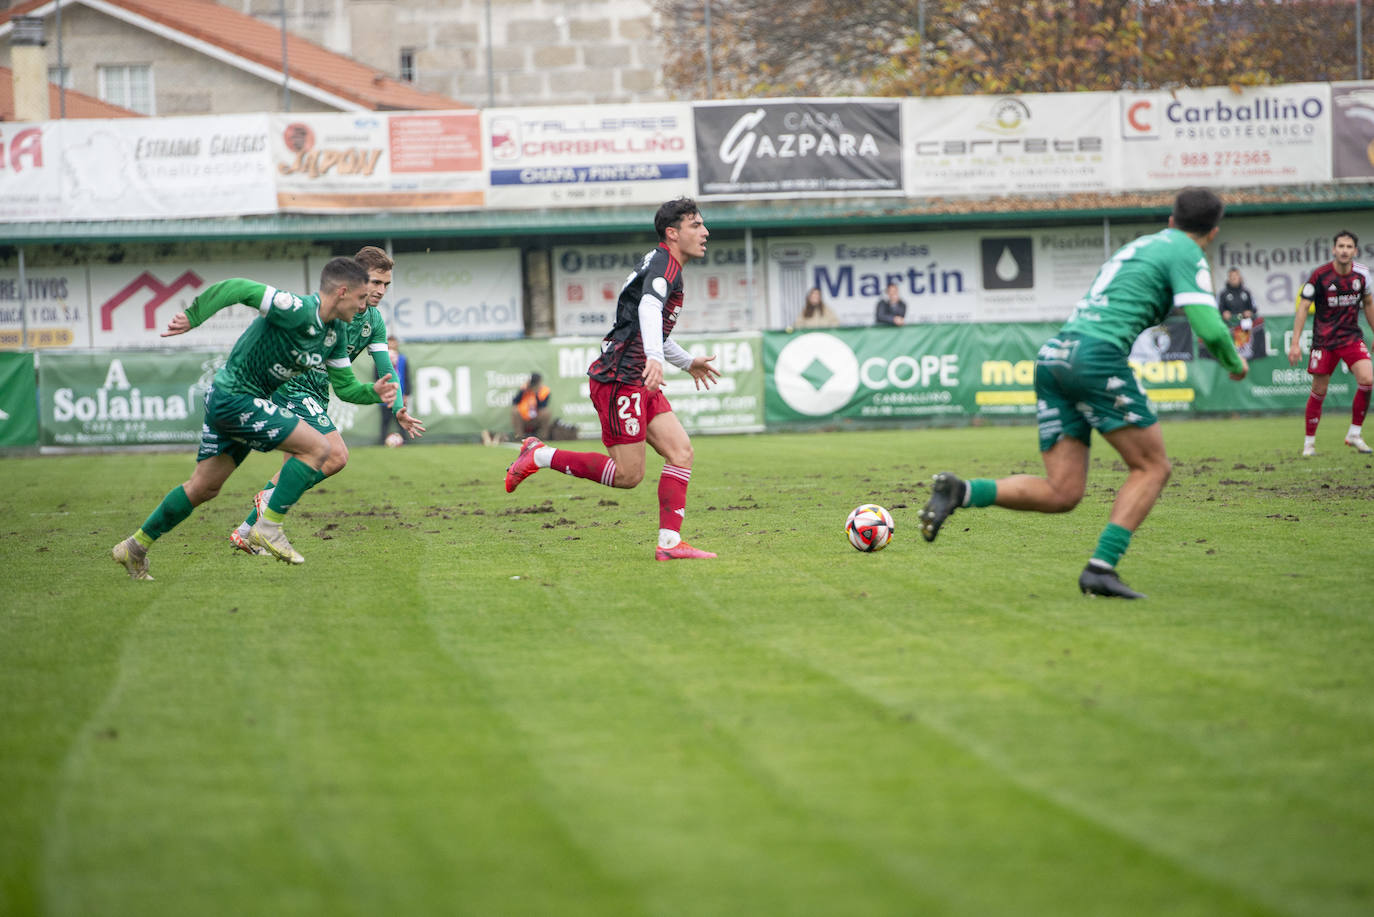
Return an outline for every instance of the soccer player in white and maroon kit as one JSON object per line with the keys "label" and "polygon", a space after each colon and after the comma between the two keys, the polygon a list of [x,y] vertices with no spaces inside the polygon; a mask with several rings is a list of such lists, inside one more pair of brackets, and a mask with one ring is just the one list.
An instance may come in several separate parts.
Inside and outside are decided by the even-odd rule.
{"label": "soccer player in white and maroon kit", "polygon": [[660,524],[656,560],[715,558],[715,554],[695,549],[680,539],[693,456],[690,440],[661,389],[664,359],[690,374],[699,389],[719,378],[712,356],[693,357],[670,338],[683,304],[682,266],[703,256],[709,235],[695,201],[683,197],[661,205],[654,219],[660,245],[646,254],[619,293],[614,327],[603,339],[601,355],[589,366],[590,394],[602,424],[602,440],[609,454],[554,449],[533,436],[524,439],[519,457],[507,469],[505,487],[511,493],[525,478],[544,467],[613,487],[634,488],[644,478],[646,441],[666,460],[658,487]]}
{"label": "soccer player in white and maroon kit", "polygon": [[1302,289],[1298,302],[1288,356],[1291,365],[1297,365],[1301,357],[1300,338],[1309,309],[1315,309],[1312,345],[1307,370],[1313,379],[1305,414],[1306,432],[1302,456],[1316,455],[1315,438],[1331,374],[1342,361],[1354,374],[1357,386],[1352,405],[1352,420],[1344,441],[1362,454],[1374,451],[1362,438],[1362,428],[1374,386],[1374,368],[1359,326],[1359,309],[1363,309],[1366,318],[1374,327],[1374,299],[1370,291],[1371,274],[1366,266],[1353,260],[1358,248],[1358,240],[1354,233],[1343,229],[1334,236],[1333,261],[1315,269]]}

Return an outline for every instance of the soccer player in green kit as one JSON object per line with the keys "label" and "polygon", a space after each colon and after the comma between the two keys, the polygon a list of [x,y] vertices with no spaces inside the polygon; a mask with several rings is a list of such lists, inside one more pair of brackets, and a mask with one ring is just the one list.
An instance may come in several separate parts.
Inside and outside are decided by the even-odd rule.
{"label": "soccer player in green kit", "polygon": [[280,559],[296,564],[304,562],[281,531],[284,515],[306,489],[322,479],[320,470],[331,452],[328,440],[309,424],[270,401],[274,389],[299,373],[325,365],[334,391],[344,400],[362,404],[393,400],[398,386],[385,377],[369,387],[354,377],[347,354],[345,322],[366,308],[368,271],[352,258],[333,258],[322,269],[319,293],[301,297],[245,278],[217,282],[198,295],[189,308],[173,317],[163,337],[184,334],[227,306],[243,304],[261,312],[237,341],[209,388],[197,464],[191,478],[168,493],[138,531],[112,548],[112,556],[134,579],[151,580],[147,551],[155,540],[189,517],[195,507],[215,497],[224,483],[251,450],[290,452],[269,504],[250,533],[250,540]]}
{"label": "soccer player in green kit", "polygon": [[1224,207],[1219,197],[1205,188],[1186,188],[1177,195],[1167,229],[1136,239],[1120,249],[1101,267],[1090,289],[1058,332],[1038,351],[1035,372],[1040,448],[1047,476],[1017,475],[1005,478],[963,480],[948,471],[935,475],[930,499],[918,514],[924,539],[934,541],[944,521],[958,508],[995,506],[1054,514],[1073,510],[1085,495],[1091,433],[1094,428],[1119,453],[1128,470],[1096,549],[1078,581],[1082,593],[1132,599],[1145,597],[1122,583],[1115,569],[1132,536],[1152,508],[1171,473],[1159,424],[1127,361],[1132,342],[1146,329],[1162,323],[1174,307],[1181,307],[1196,334],[1238,382],[1249,370],[1218,313],[1204,249],[1215,238]]}
{"label": "soccer player in green kit", "polygon": [[[366,308],[346,323],[346,352],[351,362],[365,350],[371,353],[377,378],[394,377],[399,386],[392,404],[395,418],[405,432],[413,438],[423,435],[425,427],[404,408],[400,379],[389,357],[385,322],[378,306],[391,285],[394,262],[384,250],[375,246],[365,246],[353,256],[368,272]],[[296,375],[273,392],[272,399],[277,405],[301,417],[318,430],[331,444],[329,455],[321,468],[322,480],[343,470],[349,458],[349,452],[341,434],[327,412],[329,401],[329,377],[321,367]],[[255,507],[229,537],[232,547],[249,554],[270,555],[270,550],[250,542],[250,533],[259,516],[258,504],[267,505],[280,477],[280,470],[255,498]]]}

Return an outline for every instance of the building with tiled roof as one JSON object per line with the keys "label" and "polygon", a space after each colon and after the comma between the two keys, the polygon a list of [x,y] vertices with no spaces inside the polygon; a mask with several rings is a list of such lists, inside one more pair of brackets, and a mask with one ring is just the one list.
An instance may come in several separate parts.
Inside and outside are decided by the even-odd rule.
{"label": "building with tiled roof", "polygon": [[[56,119],[61,114],[73,119],[98,119],[140,117],[137,113],[102,101],[96,98],[70,90],[62,93],[57,85],[49,85],[49,103],[50,117]],[[15,113],[12,70],[0,66],[0,122],[19,120]]]}
{"label": "building with tiled roof", "polygon": [[10,64],[9,36],[16,16],[43,18],[50,78],[58,78],[59,14],[62,70],[67,88],[141,114],[161,116],[276,111],[447,110],[471,107],[455,99],[420,89],[385,72],[329,50],[281,29],[211,0],[62,0],[60,11],[54,0],[23,0],[0,12],[0,66]]}

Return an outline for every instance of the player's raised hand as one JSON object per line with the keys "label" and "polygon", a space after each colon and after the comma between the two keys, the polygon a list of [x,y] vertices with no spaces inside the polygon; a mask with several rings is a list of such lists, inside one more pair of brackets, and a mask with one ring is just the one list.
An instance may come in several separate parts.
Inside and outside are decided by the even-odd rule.
{"label": "player's raised hand", "polygon": [[693,378],[697,389],[709,389],[711,383],[720,378],[720,372],[710,363],[715,360],[715,355],[695,357],[687,371]]}
{"label": "player's raised hand", "polygon": [[657,391],[660,387],[663,380],[663,367],[661,363],[654,359],[647,359],[642,376],[644,387],[651,392]]}
{"label": "player's raised hand", "polygon": [[188,318],[185,312],[178,312],[169,322],[167,328],[160,336],[165,337],[179,335],[191,330],[191,326]]}
{"label": "player's raised hand", "polygon": [[379,397],[380,403],[389,404],[394,401],[398,388],[397,384],[391,380],[391,374],[387,373],[375,382],[373,386],[374,391]]}
{"label": "player's raised hand", "polygon": [[400,411],[396,412],[395,416],[402,429],[413,439],[420,438],[424,433],[426,429],[421,420],[412,416],[409,412],[408,408],[403,407]]}

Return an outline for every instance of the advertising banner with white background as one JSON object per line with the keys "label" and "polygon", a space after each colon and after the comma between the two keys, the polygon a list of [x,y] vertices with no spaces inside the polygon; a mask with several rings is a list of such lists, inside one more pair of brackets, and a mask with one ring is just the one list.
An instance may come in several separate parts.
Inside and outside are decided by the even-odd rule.
{"label": "advertising banner with white background", "polygon": [[201,217],[269,213],[276,209],[267,139],[267,116],[250,114],[207,117],[148,118],[63,121],[62,130],[63,220],[99,220]]}
{"label": "advertising banner with white background", "polygon": [[1324,83],[1300,83],[1268,87],[1182,89],[1169,92],[1119,93],[1119,122],[1122,140],[1117,185],[1121,188],[1175,188],[1193,184],[1213,186],[1244,186],[1331,181],[1331,87]]}
{"label": "advertising banner with white background", "polygon": [[1113,155],[1118,141],[1110,126],[1115,122],[1115,93],[1084,92],[1068,94],[1029,94],[1008,96],[916,98],[903,101],[906,189],[908,196],[1001,193],[1061,193],[1111,189],[1116,178]]}
{"label": "advertising banner with white background", "polygon": [[703,197],[727,198],[868,195],[899,195],[903,193],[901,103],[897,100],[834,100],[788,99],[750,102],[705,102],[694,105],[699,194]]}
{"label": "advertising banner with white background", "polygon": [[1374,180],[1374,82],[1333,83],[1332,88],[1333,176],[1335,180],[1367,181]]}
{"label": "advertising banner with white background", "polygon": [[263,115],[227,115],[214,117],[145,118],[53,121],[38,125],[6,125],[0,132],[0,140],[8,168],[0,169],[0,220],[20,222],[60,220],[81,221],[226,216],[274,212],[276,207],[267,142],[267,118]]}
{"label": "advertising banner with white background", "polygon": [[1218,288],[1224,285],[1226,272],[1233,267],[1239,270],[1261,316],[1279,324],[1279,331],[1290,330],[1298,291],[1314,269],[1331,260],[1335,234],[1343,229],[1354,232],[1360,239],[1356,260],[1366,263],[1374,262],[1374,213],[1366,211],[1360,214],[1294,215],[1281,218],[1261,217],[1224,218],[1217,238],[1208,252],[1213,268],[1213,279]]}
{"label": "advertising banner with white background", "polygon": [[149,264],[98,264],[89,266],[90,308],[86,310],[90,325],[90,344],[98,349],[161,348],[192,347],[227,351],[259,313],[252,307],[237,305],[222,309],[203,324],[179,336],[164,338],[160,335],[176,312],[184,311],[203,290],[221,280],[239,277],[251,279],[303,296],[315,291],[318,280],[308,276],[304,259],[208,262],[174,261]]}
{"label": "advertising banner with white background", "polygon": [[[421,253],[401,253],[396,255],[392,286],[380,306],[389,331],[402,341],[421,340],[431,341],[520,337],[525,333],[522,312],[523,286],[520,249],[506,249]],[[323,259],[311,258],[311,269],[318,273],[323,264]]]}
{"label": "advertising banner with white background", "polygon": [[[674,333],[717,332],[763,328],[763,246],[756,242],[753,254],[754,294],[750,294],[750,275],[743,242],[708,242],[706,258],[689,262],[683,270],[684,304]],[[614,324],[616,304],[621,289],[652,247],[643,244],[557,247],[552,251],[552,266],[556,331],[561,335],[606,335]]]}
{"label": "advertising banner with white background", "polygon": [[480,113],[475,110],[451,112],[272,114],[270,134],[277,203],[281,210],[311,212],[397,210],[435,210],[483,206],[486,181],[482,168]]}
{"label": "advertising banner with white background", "polygon": [[47,221],[63,218],[60,174],[62,125],[71,122],[49,121],[37,123],[0,123],[0,221],[9,222]]}
{"label": "advertising banner with white background", "polygon": [[498,207],[523,207],[658,204],[671,199],[695,194],[692,108],[689,103],[659,103],[638,105],[494,109],[483,112],[489,175],[488,205]]}
{"label": "advertising banner with white background", "polygon": [[[90,328],[85,268],[48,267],[27,269],[22,289],[17,269],[0,269],[0,350],[28,347],[61,349],[90,346]],[[25,330],[28,336],[27,343],[20,344]]]}

